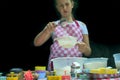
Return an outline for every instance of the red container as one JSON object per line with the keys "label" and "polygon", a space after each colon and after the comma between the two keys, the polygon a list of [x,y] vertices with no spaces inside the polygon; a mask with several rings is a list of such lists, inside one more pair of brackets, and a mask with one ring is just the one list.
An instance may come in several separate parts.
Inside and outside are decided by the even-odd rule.
{"label": "red container", "polygon": [[70,75],[63,75],[62,78],[62,80],[71,80],[71,79]]}

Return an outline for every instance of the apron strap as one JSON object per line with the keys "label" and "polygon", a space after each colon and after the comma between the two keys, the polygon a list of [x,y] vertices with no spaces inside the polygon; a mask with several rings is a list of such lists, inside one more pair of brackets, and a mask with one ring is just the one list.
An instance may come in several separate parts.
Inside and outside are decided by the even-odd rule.
{"label": "apron strap", "polygon": [[78,26],[76,27],[80,27],[79,22],[78,24],[77,20],[74,20],[76,25]]}

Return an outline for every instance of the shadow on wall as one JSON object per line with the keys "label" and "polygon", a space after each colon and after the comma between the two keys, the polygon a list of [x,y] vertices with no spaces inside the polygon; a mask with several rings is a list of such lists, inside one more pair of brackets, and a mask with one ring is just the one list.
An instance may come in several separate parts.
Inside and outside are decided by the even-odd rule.
{"label": "shadow on wall", "polygon": [[114,45],[108,45],[97,43],[90,41],[90,45],[92,50],[92,54],[91,54],[90,58],[100,57],[104,57],[108,58],[108,66],[110,66],[114,68],[115,68],[114,57],[113,59],[113,54],[118,53],[120,53],[120,44]]}

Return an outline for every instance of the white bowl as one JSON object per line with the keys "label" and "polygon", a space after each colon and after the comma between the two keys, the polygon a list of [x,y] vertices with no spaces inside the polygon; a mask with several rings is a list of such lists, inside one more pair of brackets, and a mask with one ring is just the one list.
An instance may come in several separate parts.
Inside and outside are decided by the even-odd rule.
{"label": "white bowl", "polygon": [[84,66],[84,68],[87,69],[92,69],[105,68],[107,67],[107,64],[108,58],[89,58],[85,61]]}
{"label": "white bowl", "polygon": [[62,37],[54,39],[57,40],[60,46],[64,47],[65,48],[70,48],[74,47],[77,42],[77,38],[72,36],[64,36]]}
{"label": "white bowl", "polygon": [[55,71],[56,69],[56,75],[60,75],[64,74],[65,71],[67,71],[68,76],[70,74],[71,66],[73,62],[77,62],[80,63],[81,66],[80,69],[83,69],[83,65],[84,61],[88,58],[80,57],[61,57],[57,58],[51,60],[53,63],[53,67]]}

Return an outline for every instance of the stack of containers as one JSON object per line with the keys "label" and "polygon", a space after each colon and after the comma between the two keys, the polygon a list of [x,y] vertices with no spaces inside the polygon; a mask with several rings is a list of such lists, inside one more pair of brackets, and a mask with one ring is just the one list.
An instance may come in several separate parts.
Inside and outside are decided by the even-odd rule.
{"label": "stack of containers", "polygon": [[44,66],[35,66],[35,72],[36,72],[38,76],[38,80],[46,80],[46,67]]}
{"label": "stack of containers", "polygon": [[6,76],[2,76],[3,73],[0,73],[0,80],[6,80]]}
{"label": "stack of containers", "polygon": [[13,72],[9,72],[11,73],[7,74],[6,80],[18,80],[18,75]]}

